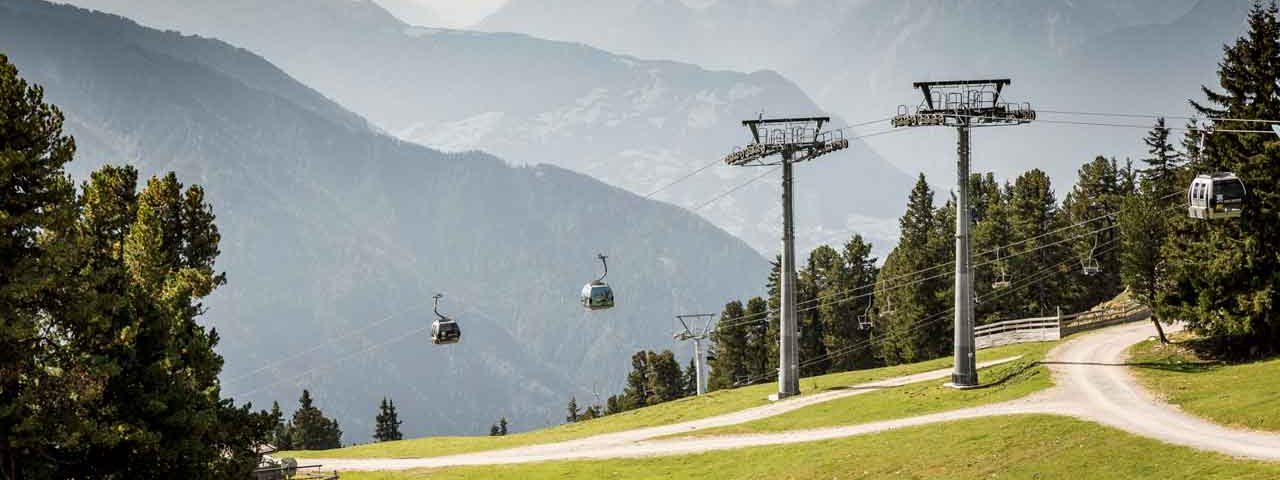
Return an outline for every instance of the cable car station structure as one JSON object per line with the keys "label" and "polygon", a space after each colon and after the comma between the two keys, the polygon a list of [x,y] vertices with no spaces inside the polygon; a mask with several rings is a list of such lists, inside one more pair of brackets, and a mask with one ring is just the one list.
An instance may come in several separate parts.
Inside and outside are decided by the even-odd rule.
{"label": "cable car station structure", "polygon": [[915,108],[900,105],[898,113],[892,120],[893,127],[920,127],[939,126],[956,128],[958,135],[958,148],[956,199],[954,316],[954,369],[950,385],[960,388],[979,386],[975,360],[974,305],[973,277],[971,266],[970,226],[971,222],[968,192],[968,181],[970,174],[970,129],[976,127],[1020,125],[1035,120],[1036,114],[1029,104],[1018,104],[1003,102],[1001,96],[1003,89],[1011,83],[1010,79],[915,82],[914,87],[923,93],[923,102]]}
{"label": "cable car station structure", "polygon": [[799,394],[798,331],[796,313],[796,278],[795,267],[792,169],[795,163],[811,160],[836,151],[848,148],[849,143],[840,130],[823,132],[821,127],[830,121],[830,117],[800,117],[747,120],[742,122],[751,132],[754,142],[726,156],[725,163],[731,166],[781,166],[782,177],[783,227],[780,290],[779,361],[777,400]]}

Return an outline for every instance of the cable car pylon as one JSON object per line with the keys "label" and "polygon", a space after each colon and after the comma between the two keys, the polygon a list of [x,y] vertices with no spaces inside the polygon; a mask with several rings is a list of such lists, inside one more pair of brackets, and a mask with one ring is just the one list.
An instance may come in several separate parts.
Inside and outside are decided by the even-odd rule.
{"label": "cable car pylon", "polygon": [[979,385],[975,354],[974,317],[974,297],[971,262],[970,228],[971,224],[968,187],[970,172],[970,131],[973,127],[1019,125],[1035,121],[1036,114],[1029,104],[1014,104],[1001,101],[1002,89],[1011,84],[1011,79],[982,79],[949,81],[917,82],[912,85],[923,94],[923,102],[913,109],[901,105],[892,121],[893,127],[918,127],[939,126],[956,128],[958,135],[957,187],[955,193],[956,200],[954,318],[954,371],[949,385],[959,388],[971,388]]}
{"label": "cable car pylon", "polygon": [[[716,314],[706,313],[704,314],[690,314],[676,315],[675,317],[683,327],[683,330],[673,333],[673,339],[683,341],[693,340],[694,346],[694,358],[696,377],[696,395],[706,394],[708,377],[707,366],[707,351],[702,342],[708,339],[711,331],[711,323],[715,318]],[[708,318],[701,329],[691,329],[686,319],[704,318]]]}
{"label": "cable car pylon", "polygon": [[782,166],[783,231],[780,288],[779,362],[778,393],[770,398],[779,400],[799,394],[798,328],[796,314],[796,276],[795,269],[792,164],[813,159],[848,147],[849,143],[841,130],[822,132],[822,126],[830,121],[830,117],[764,118],[762,114],[758,119],[741,122],[751,131],[753,142],[725,157],[725,163],[731,166]]}

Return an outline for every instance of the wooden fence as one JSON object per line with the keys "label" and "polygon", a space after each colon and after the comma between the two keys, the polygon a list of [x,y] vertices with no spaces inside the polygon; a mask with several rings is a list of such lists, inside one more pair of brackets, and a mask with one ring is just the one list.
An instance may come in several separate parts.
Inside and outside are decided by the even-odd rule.
{"label": "wooden fence", "polygon": [[1057,340],[1075,333],[1149,318],[1151,314],[1148,308],[1134,305],[1126,308],[1094,310],[1073,314],[1031,318],[1002,321],[976,327],[975,334],[976,348],[980,349],[1004,345],[1020,343]]}

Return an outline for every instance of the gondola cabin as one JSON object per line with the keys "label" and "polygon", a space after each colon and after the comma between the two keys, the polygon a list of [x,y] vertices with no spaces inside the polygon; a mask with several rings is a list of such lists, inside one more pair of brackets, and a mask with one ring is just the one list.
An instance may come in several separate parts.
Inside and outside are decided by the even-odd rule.
{"label": "gondola cabin", "polygon": [[434,304],[433,311],[438,317],[431,325],[431,335],[433,343],[437,345],[459,343],[461,336],[461,329],[455,320],[445,316],[438,311],[439,300],[444,296],[438,293],[433,296]]}
{"label": "gondola cabin", "polygon": [[602,310],[614,307],[614,295],[610,285],[598,280],[585,285],[582,290],[582,305],[589,310]]}
{"label": "gondola cabin", "polygon": [[432,342],[438,345],[459,343],[461,336],[461,332],[460,328],[456,322],[450,319],[442,320],[438,319],[433,322],[431,329]]}
{"label": "gondola cabin", "polygon": [[1199,175],[1193,181],[1188,191],[1189,213],[1190,218],[1212,220],[1237,218],[1241,215],[1244,199],[1247,193],[1243,182],[1235,175],[1231,173],[1217,173],[1210,175]]}

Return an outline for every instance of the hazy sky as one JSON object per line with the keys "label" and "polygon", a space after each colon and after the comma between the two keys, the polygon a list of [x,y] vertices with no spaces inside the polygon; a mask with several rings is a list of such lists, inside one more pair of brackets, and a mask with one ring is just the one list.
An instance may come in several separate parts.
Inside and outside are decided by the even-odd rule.
{"label": "hazy sky", "polygon": [[471,26],[506,3],[507,0],[374,0],[408,23],[437,27],[458,28]]}

